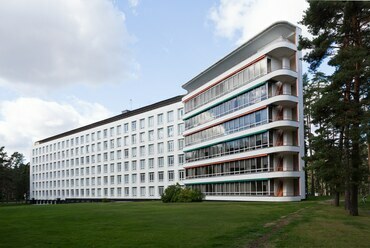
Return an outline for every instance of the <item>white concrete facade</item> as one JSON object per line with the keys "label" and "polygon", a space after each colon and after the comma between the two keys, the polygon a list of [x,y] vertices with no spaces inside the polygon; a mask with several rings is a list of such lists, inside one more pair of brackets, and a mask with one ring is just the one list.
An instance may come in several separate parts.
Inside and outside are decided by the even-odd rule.
{"label": "white concrete facade", "polygon": [[182,134],[184,125],[182,120],[183,108],[180,96],[165,101],[169,103],[159,103],[139,109],[137,115],[134,110],[115,117],[111,122],[108,118],[105,124],[97,123],[40,141],[35,143],[32,152],[30,189],[31,197],[36,200],[77,199],[158,199],[166,187],[177,182],[181,183],[183,179],[183,139]]}
{"label": "white concrete facade", "polygon": [[188,91],[187,95],[172,98],[95,123],[41,140],[35,143],[31,153],[30,183],[30,198],[37,200],[99,200],[103,199],[128,200],[159,199],[167,186],[177,183],[199,189],[204,193],[206,200],[257,201],[297,201],[305,198],[304,150],[303,133],[303,108],[301,54],[296,48],[300,29],[286,22],[279,22],[272,25],[187,83],[182,87]]}
{"label": "white concrete facade", "polygon": [[182,87],[189,92],[183,99],[185,109],[184,120],[186,128],[184,132],[186,161],[185,165],[186,175],[184,182],[186,186],[199,189],[206,195],[206,200],[269,201],[297,201],[305,198],[305,181],[304,164],[303,107],[301,55],[297,48],[300,28],[286,22],[279,22],[272,25],[187,83]]}

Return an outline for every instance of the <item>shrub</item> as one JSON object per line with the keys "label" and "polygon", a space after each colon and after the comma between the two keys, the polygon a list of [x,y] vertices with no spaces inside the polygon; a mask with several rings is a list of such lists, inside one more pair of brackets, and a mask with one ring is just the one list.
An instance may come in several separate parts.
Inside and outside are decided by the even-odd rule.
{"label": "shrub", "polygon": [[170,202],[201,202],[203,199],[203,194],[198,190],[197,189],[183,188],[177,183],[176,185],[172,185],[166,188],[165,192],[164,193],[161,198],[163,202],[167,203]]}

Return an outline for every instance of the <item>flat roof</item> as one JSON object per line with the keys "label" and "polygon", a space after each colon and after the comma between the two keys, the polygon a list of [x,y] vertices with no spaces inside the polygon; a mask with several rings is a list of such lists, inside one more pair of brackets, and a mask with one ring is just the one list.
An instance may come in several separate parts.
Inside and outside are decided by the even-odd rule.
{"label": "flat roof", "polygon": [[133,116],[153,110],[159,108],[169,105],[174,103],[181,102],[181,100],[184,95],[180,95],[149,105],[130,111],[99,121],[88,125],[77,128],[72,130],[43,139],[35,142],[40,144],[64,137],[81,132],[87,130],[103,125],[110,123],[127,118]]}
{"label": "flat roof", "polygon": [[254,54],[260,49],[280,36],[284,36],[288,35],[293,32],[299,27],[286,21],[279,21],[274,23],[250,39],[218,61],[200,73],[192,79],[186,83],[181,86],[190,93],[191,92],[230,69],[241,62],[250,57]]}

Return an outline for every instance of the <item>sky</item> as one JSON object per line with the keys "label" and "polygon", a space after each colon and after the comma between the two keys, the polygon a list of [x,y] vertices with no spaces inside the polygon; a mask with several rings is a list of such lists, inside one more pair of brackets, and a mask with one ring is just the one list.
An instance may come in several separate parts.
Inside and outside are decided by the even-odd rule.
{"label": "sky", "polygon": [[307,35],[307,30],[298,24],[308,6],[304,0],[186,0],[66,0],[60,1],[38,0],[13,0],[0,2],[0,146],[4,146],[8,154],[19,151],[28,159],[33,142],[66,131],[119,114],[126,109],[134,109],[185,93],[181,86],[274,22],[284,20],[300,26],[303,30],[303,35]]}

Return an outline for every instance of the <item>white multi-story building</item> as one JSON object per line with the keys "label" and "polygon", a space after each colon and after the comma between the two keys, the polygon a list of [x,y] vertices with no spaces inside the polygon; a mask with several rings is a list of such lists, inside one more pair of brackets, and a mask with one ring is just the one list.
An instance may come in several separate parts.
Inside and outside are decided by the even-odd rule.
{"label": "white multi-story building", "polygon": [[189,92],[183,99],[185,110],[185,133],[184,131],[186,162],[185,166],[186,174],[185,185],[202,190],[208,200],[291,201],[305,199],[304,155],[302,79],[301,74],[301,54],[297,47],[300,29],[286,22],[280,22],[272,25],[187,83],[182,87]]}
{"label": "white multi-story building", "polygon": [[184,140],[182,136],[184,125],[182,120],[183,110],[181,101],[182,95],[131,111],[127,111],[119,115],[36,142],[32,151],[32,157],[30,175],[30,187],[31,199],[40,200],[46,200],[67,199],[71,200],[82,199],[158,199],[168,185],[184,180],[184,172],[183,168],[184,158],[183,152]]}
{"label": "white multi-story building", "polygon": [[201,190],[205,195],[206,200],[279,201],[297,201],[305,198],[303,123],[303,103],[300,53],[297,49],[297,43],[300,32],[299,28],[286,22],[279,22],[272,25],[191,80],[182,87],[189,92],[184,96],[179,96],[138,109],[36,142],[32,150],[30,193],[35,200],[48,200],[65,199],[70,200],[119,199],[159,199],[165,188],[176,183]]}

